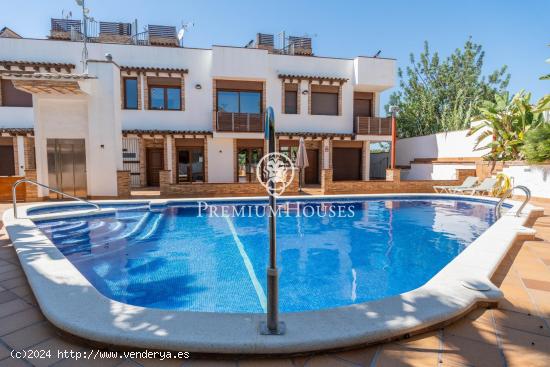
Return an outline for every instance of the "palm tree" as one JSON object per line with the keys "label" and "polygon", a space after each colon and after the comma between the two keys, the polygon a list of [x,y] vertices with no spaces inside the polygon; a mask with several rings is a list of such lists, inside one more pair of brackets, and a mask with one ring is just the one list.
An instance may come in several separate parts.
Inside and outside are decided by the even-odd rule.
{"label": "palm tree", "polygon": [[[478,150],[490,149],[490,152],[483,157],[488,160],[516,160],[524,158],[521,148],[523,146],[525,135],[530,129],[535,128],[540,124],[544,122],[543,112],[550,109],[550,95],[545,96],[534,106],[530,103],[531,93],[520,91],[511,98],[508,92],[495,95],[495,101],[483,101],[480,110],[480,115],[476,116],[473,121],[482,120],[479,124],[470,129],[468,136],[475,134],[477,132],[482,131],[476,140],[475,149]],[[480,146],[486,138],[492,136],[492,140],[487,144]]]}

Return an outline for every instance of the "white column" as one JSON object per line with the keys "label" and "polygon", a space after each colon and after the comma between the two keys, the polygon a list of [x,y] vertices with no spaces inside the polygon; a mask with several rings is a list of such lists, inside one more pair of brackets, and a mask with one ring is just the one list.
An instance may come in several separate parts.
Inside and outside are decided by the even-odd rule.
{"label": "white column", "polygon": [[25,145],[25,140],[23,136],[18,135],[17,138],[17,144],[18,168],[18,173],[15,173],[20,176],[24,176],[26,167],[25,164],[25,148],[24,143]]}
{"label": "white column", "polygon": [[363,143],[362,156],[363,154],[362,160],[363,164],[362,171],[362,177],[363,181],[369,181],[370,179],[370,141],[364,141]]}

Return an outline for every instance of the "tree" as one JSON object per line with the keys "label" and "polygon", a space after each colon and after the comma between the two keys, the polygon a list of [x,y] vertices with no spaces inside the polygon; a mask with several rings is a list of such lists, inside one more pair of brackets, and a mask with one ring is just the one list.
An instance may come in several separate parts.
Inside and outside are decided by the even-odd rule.
{"label": "tree", "polygon": [[550,161],[550,123],[545,123],[530,131],[526,134],[524,146],[522,150],[526,160],[530,163],[538,163],[548,161]]}
{"label": "tree", "polygon": [[[489,153],[483,157],[488,160],[516,160],[524,158],[524,144],[526,135],[540,126],[545,125],[543,113],[550,110],[550,95],[543,96],[534,107],[531,103],[531,94],[521,91],[511,98],[508,92],[495,95],[494,101],[486,100],[482,102],[479,115],[474,117],[471,121],[480,121],[480,123],[470,129],[468,136],[481,131],[476,140],[476,150],[490,149]],[[483,146],[479,147],[488,137],[492,137],[491,141]]]}
{"label": "tree", "polygon": [[482,46],[474,43],[469,38],[462,48],[457,49],[445,59],[441,60],[438,53],[431,53],[427,41],[424,45],[424,50],[417,59],[412,53],[410,57],[410,66],[406,66],[405,73],[400,67],[398,73],[400,80],[400,90],[391,94],[389,105],[396,105],[400,107],[398,119],[398,136],[403,137],[425,135],[445,131],[450,131],[468,128],[471,117],[478,114],[481,101],[486,100],[494,100],[494,95],[503,92],[507,87],[510,77],[505,66],[493,72],[486,77],[482,75],[482,69],[484,57]]}

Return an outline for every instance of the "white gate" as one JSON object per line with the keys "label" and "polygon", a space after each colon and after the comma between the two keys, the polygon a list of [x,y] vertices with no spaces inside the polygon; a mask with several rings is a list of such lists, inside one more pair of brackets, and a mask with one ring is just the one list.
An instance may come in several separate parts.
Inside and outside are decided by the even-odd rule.
{"label": "white gate", "polygon": [[139,153],[140,149],[140,138],[122,138],[123,153],[123,169],[129,171],[130,171],[131,181],[131,187],[141,187],[140,176],[140,157]]}

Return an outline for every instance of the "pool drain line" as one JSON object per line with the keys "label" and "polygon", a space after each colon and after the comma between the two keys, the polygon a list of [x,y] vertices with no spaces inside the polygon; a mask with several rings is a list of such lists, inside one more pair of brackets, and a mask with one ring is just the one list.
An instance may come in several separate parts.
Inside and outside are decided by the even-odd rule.
{"label": "pool drain line", "polygon": [[231,220],[228,216],[224,216],[232,235],[245,266],[254,288],[263,311],[263,312],[267,312],[267,301],[265,293],[256,275],[252,264],[241,241]]}

